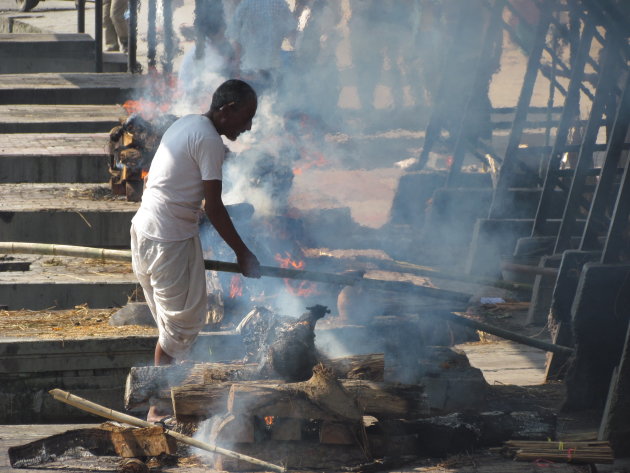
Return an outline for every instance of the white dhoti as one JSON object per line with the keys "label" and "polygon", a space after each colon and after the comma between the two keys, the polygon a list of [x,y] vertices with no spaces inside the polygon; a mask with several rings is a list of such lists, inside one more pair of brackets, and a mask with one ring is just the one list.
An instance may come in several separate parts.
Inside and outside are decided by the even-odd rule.
{"label": "white dhoti", "polygon": [[131,226],[131,249],[133,270],[143,289],[146,300],[158,326],[160,347],[171,357],[181,359],[185,357],[205,323],[207,308],[206,284],[201,245],[198,236],[183,241],[161,242],[148,239]]}

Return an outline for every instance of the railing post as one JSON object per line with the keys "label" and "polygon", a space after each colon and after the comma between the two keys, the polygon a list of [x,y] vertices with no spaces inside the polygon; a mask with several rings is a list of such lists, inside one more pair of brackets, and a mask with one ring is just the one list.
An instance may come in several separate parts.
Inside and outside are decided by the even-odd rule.
{"label": "railing post", "polygon": [[156,52],[157,48],[156,27],[156,4],[157,0],[148,0],[148,19],[147,42],[148,52],[147,50],[148,68],[150,70],[155,69],[156,65]]}
{"label": "railing post", "polygon": [[77,29],[78,33],[85,33],[85,4],[86,0],[76,0],[77,4]]}
{"label": "railing post", "polygon": [[95,72],[99,73],[103,71],[103,39],[102,16],[103,4],[102,0],[95,0],[95,41],[96,45],[95,56]]}
{"label": "railing post", "polygon": [[173,32],[172,13],[173,13],[171,0],[162,0],[163,14],[163,32],[164,54],[163,70],[164,76],[168,78],[172,73],[173,69],[174,47],[174,30]]}
{"label": "railing post", "polygon": [[127,49],[128,47],[128,57],[127,72],[132,73],[137,72],[137,26],[138,4],[138,0],[129,0],[128,4],[129,12],[129,33]]}

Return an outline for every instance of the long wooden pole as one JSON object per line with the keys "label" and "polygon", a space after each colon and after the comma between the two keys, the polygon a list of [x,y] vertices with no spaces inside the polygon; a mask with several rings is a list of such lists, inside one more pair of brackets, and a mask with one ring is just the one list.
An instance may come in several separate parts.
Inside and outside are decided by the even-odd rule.
{"label": "long wooden pole", "polygon": [[[471,295],[459,292],[416,285],[408,282],[391,281],[337,274],[284,268],[262,265],[260,269],[261,275],[277,278],[305,280],[336,285],[347,286],[362,285],[364,288],[400,292],[411,295],[435,298],[458,303],[467,303]],[[120,261],[131,261],[131,252],[127,250],[113,250],[65,245],[13,242],[0,242],[0,252],[11,253],[44,254],[105,259]],[[205,269],[210,270],[235,273],[242,273],[237,263],[212,260],[205,260]]]}
{"label": "long wooden pole", "polygon": [[[417,286],[410,283],[381,280],[344,275],[290,269],[267,266],[261,266],[261,274],[271,277],[308,280],[345,286],[361,284],[368,288],[401,292],[411,295],[418,295],[450,300],[459,304],[467,302],[470,296],[462,293],[426,287]],[[131,255],[129,250],[114,250],[64,245],[12,242],[0,242],[0,253],[46,254],[107,259],[121,261],[131,261]],[[457,315],[449,311],[440,311],[440,316],[452,322],[468,326],[510,340],[547,351],[569,355],[573,354],[573,349],[538,340]],[[235,263],[210,260],[205,260],[205,269],[210,270],[237,273],[241,272],[239,266]]]}
{"label": "long wooden pole", "polygon": [[[54,389],[49,392],[55,399],[78,408],[87,412],[115,421],[124,423],[138,427],[154,427],[155,424],[143,420],[105,407],[77,396],[65,391],[58,389]],[[244,461],[261,466],[268,469],[282,473],[287,472],[286,468],[245,455],[197,440],[193,438],[171,430],[165,429],[166,434],[181,442],[204,450]]]}

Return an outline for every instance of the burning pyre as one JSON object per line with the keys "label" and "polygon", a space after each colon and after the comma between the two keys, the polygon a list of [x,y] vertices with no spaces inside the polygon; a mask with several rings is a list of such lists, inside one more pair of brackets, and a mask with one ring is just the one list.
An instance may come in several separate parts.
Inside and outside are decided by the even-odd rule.
{"label": "burning pyre", "polygon": [[139,114],[133,113],[110,131],[109,146],[110,163],[109,161],[110,183],[112,191],[115,195],[126,195],[127,201],[139,202],[142,196],[145,178],[147,174],[153,157],[159,145],[162,136],[170,125],[178,118],[173,115],[163,115],[151,121],[146,120]]}

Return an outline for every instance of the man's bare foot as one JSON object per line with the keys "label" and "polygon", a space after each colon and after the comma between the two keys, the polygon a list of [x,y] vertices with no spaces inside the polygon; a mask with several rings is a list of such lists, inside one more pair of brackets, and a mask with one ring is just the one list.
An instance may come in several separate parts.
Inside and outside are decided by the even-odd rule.
{"label": "man's bare foot", "polygon": [[160,410],[157,406],[150,406],[147,416],[147,422],[156,423],[164,420],[172,415],[172,412],[168,412],[164,410]]}

